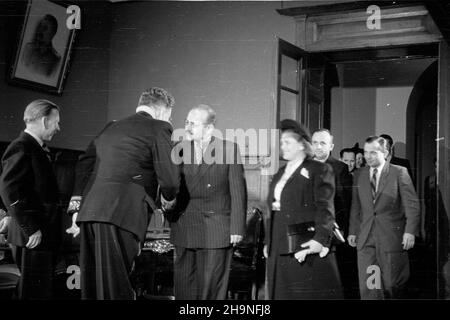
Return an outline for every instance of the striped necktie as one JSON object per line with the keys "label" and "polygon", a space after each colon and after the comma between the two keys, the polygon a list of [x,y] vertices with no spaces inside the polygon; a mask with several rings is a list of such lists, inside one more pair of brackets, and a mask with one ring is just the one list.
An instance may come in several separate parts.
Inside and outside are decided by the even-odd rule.
{"label": "striped necktie", "polygon": [[376,167],[373,171],[372,177],[370,182],[371,186],[372,195],[374,200],[375,200],[377,185],[377,173],[378,171]]}

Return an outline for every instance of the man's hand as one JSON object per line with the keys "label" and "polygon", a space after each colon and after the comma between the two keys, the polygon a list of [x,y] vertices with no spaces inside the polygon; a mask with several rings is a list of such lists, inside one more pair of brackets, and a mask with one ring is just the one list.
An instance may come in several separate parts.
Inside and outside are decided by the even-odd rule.
{"label": "man's hand", "polygon": [[241,241],[242,241],[243,237],[244,236],[238,235],[231,235],[230,238],[230,243],[234,245],[235,245]]}
{"label": "man's hand", "polygon": [[349,235],[347,239],[350,246],[352,247],[356,247],[356,236],[354,235]]}
{"label": "man's hand", "polygon": [[176,198],[171,201],[169,201],[165,200],[163,196],[161,194],[161,197],[162,211],[165,212],[172,210],[175,206],[176,202]]}
{"label": "man's hand", "polygon": [[72,224],[70,228],[66,229],[66,233],[71,234],[73,234],[74,239],[80,232],[80,228],[77,226],[76,221],[78,213],[76,212],[77,213],[73,213],[72,218]]}
{"label": "man's hand", "polygon": [[0,234],[2,233],[6,233],[8,231],[8,227],[10,223],[11,219],[11,217],[7,216],[0,220]]}
{"label": "man's hand", "polygon": [[80,232],[80,230],[76,223],[77,216],[80,209],[82,198],[81,196],[72,196],[70,200],[67,212],[70,215],[72,215],[72,224],[70,228],[66,229],[66,233],[71,234],[73,234],[74,239]]}
{"label": "man's hand", "polygon": [[39,245],[41,243],[42,235],[41,231],[39,230],[37,231],[29,237],[29,239],[26,245],[26,246],[28,249],[32,249]]}
{"label": "man's hand", "polygon": [[407,233],[404,233],[403,238],[402,245],[404,250],[408,250],[414,247],[415,241],[415,236],[411,234]]}

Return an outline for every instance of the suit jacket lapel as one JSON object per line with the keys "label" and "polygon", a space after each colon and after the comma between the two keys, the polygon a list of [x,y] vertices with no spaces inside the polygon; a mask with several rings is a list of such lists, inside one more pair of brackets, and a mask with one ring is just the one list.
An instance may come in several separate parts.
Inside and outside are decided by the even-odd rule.
{"label": "suit jacket lapel", "polygon": [[361,175],[360,180],[361,178],[361,191],[365,191],[364,194],[368,201],[367,202],[372,204],[373,206],[374,200],[372,194],[370,182],[370,169],[368,166],[367,169],[360,169],[362,170],[366,170],[366,172],[362,172]]}
{"label": "suit jacket lapel", "polygon": [[389,162],[386,162],[382,170],[382,172],[380,176],[380,180],[378,186],[376,195],[374,203],[375,202],[376,202],[386,185],[388,177],[389,169]]}
{"label": "suit jacket lapel", "polygon": [[[194,188],[205,174],[214,164],[206,164],[203,160],[201,164],[196,164],[194,163],[191,167],[197,172],[193,172],[194,176],[194,177],[191,184],[191,188]],[[214,158],[215,154],[214,141],[214,137],[213,136],[206,150],[205,149],[205,153],[211,154],[212,158]],[[192,141],[192,153],[195,159],[195,153],[194,144]]]}
{"label": "suit jacket lapel", "polygon": [[[291,175],[288,179],[285,184],[285,187],[293,180],[296,175],[300,173],[300,171],[304,168],[305,164],[305,163],[307,160],[306,158],[302,163]],[[285,169],[283,172],[283,175],[286,168],[286,166]]]}

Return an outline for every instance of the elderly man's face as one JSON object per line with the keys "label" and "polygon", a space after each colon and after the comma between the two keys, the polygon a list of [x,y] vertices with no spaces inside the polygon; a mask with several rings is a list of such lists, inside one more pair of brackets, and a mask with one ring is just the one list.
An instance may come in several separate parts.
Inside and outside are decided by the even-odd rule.
{"label": "elderly man's face", "polygon": [[204,111],[195,109],[190,111],[187,117],[185,122],[185,126],[186,136],[188,140],[201,141],[207,131],[207,125],[205,124],[207,117],[207,113]]}
{"label": "elderly man's face", "polygon": [[56,133],[60,131],[59,124],[60,119],[59,115],[59,111],[55,109],[53,109],[48,117],[45,117],[44,122],[44,128],[42,136],[43,141],[51,141],[51,140]]}
{"label": "elderly man's face", "polygon": [[332,138],[328,132],[317,132],[313,134],[312,139],[312,144],[315,158],[319,160],[326,160],[329,156],[334,146],[332,142]]}

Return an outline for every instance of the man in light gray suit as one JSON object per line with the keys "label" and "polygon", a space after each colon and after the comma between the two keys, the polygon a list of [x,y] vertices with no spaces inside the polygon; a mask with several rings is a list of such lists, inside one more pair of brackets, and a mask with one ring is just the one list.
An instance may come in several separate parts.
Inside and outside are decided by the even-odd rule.
{"label": "man in light gray suit", "polygon": [[361,299],[374,299],[397,298],[403,297],[405,285],[409,277],[409,260],[407,250],[413,248],[415,239],[419,232],[420,220],[419,202],[410,177],[406,168],[390,164],[386,159],[387,155],[386,140],[380,137],[374,136],[367,139],[364,148],[364,153],[368,166],[357,171],[354,180],[352,203],[350,218],[350,227],[348,241],[351,246],[357,247],[358,257],[359,282]]}

